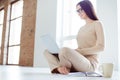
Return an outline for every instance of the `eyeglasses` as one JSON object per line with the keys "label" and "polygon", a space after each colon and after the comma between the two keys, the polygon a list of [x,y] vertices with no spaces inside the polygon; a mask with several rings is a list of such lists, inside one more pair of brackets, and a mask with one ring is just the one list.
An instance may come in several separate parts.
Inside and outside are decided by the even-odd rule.
{"label": "eyeglasses", "polygon": [[81,13],[83,9],[81,8],[75,11],[78,13]]}

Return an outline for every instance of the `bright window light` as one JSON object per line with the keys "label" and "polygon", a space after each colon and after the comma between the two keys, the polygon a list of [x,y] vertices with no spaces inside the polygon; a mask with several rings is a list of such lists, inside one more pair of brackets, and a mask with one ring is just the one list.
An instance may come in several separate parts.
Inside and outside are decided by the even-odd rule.
{"label": "bright window light", "polygon": [[10,30],[9,34],[10,32],[9,37],[9,44],[8,49],[9,47],[8,52],[8,64],[19,64],[19,60],[20,50],[20,40],[21,34],[22,22],[23,8],[23,0],[20,0],[16,2],[11,4],[11,10],[10,25]]}
{"label": "bright window light", "polygon": [[[3,9],[2,10],[0,10],[0,48],[2,43],[2,31],[3,31],[4,11]],[[1,51],[1,50],[0,50]],[[1,52],[0,53],[1,53]]]}

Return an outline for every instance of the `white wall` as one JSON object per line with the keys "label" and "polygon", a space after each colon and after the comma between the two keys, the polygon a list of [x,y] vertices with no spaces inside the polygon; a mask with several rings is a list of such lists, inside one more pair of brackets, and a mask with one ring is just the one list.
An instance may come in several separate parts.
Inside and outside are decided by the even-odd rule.
{"label": "white wall", "polygon": [[115,65],[115,69],[119,68],[117,67],[118,65],[118,31],[117,16],[117,0],[97,0],[97,11],[98,9],[97,13],[99,17],[103,24],[105,35],[105,44],[106,42],[105,46],[105,50],[102,54],[101,52],[101,56],[100,59],[101,57],[101,62],[113,62]]}
{"label": "white wall", "polygon": [[[120,0],[117,0],[117,3],[118,7],[117,5],[118,13],[118,35],[119,47],[118,46],[119,53],[119,57],[120,55],[120,48],[119,50],[120,46]],[[120,57],[119,59],[119,66],[118,67],[120,72]]]}
{"label": "white wall", "polygon": [[45,48],[41,42],[40,40],[40,36],[48,33],[49,34],[55,39],[56,33],[56,14],[57,10],[56,12],[57,8],[56,10],[57,6],[56,8],[57,4],[57,0],[37,0],[37,10],[36,25],[35,38],[35,42],[34,57],[34,66],[45,67],[49,66],[48,65],[46,60],[43,54],[43,52]]}
{"label": "white wall", "polygon": [[[115,69],[119,68],[117,67],[118,63],[118,32],[117,28],[118,30],[117,19],[117,0],[97,0],[97,11],[98,9],[97,13],[99,17],[103,24],[105,33],[105,44],[106,42],[105,50],[102,54],[101,52],[101,62],[114,62],[115,64]],[[36,26],[35,41],[34,62],[34,66],[43,67],[48,67],[47,61],[46,60],[44,56],[43,57],[43,52],[45,48],[44,47],[42,43],[40,41],[40,36],[47,33],[47,32],[51,34],[50,35],[55,39],[56,33],[56,16],[57,0],[38,0],[37,3],[37,15]]]}

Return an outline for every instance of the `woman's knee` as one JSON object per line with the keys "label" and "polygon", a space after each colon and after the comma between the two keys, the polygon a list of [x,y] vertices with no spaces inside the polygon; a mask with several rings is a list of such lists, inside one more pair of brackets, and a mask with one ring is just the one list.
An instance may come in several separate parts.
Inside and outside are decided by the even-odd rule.
{"label": "woman's knee", "polygon": [[44,53],[45,56],[49,54],[50,53],[46,48],[43,53]]}
{"label": "woman's knee", "polygon": [[70,50],[70,48],[64,47],[62,48],[61,49],[59,55],[65,55],[69,54]]}
{"label": "woman's knee", "polygon": [[66,47],[64,47],[60,50],[59,57],[64,57],[62,56],[66,57],[70,56],[72,53],[71,54],[71,49]]}

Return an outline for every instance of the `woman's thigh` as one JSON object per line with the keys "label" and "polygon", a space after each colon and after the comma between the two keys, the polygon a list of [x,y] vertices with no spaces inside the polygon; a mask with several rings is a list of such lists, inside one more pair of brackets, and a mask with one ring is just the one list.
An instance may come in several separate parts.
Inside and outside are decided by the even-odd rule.
{"label": "woman's thigh", "polygon": [[80,71],[93,71],[93,68],[89,60],[81,54],[73,49],[67,48],[62,48],[59,54],[61,55],[59,56],[64,56],[64,57],[68,59],[66,60],[69,60],[71,62],[72,66],[72,68],[73,66],[75,70]]}

